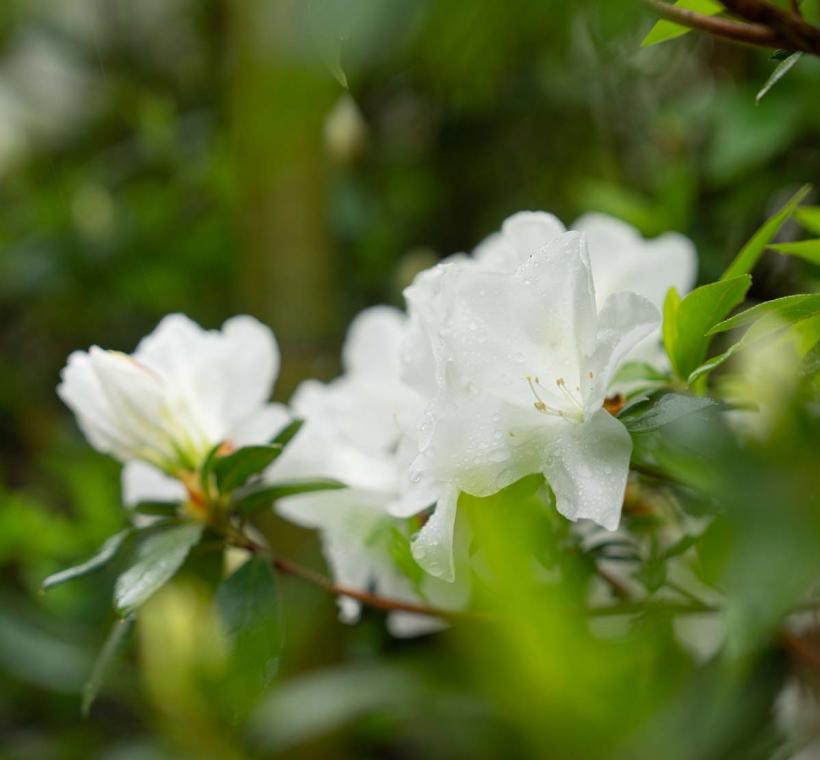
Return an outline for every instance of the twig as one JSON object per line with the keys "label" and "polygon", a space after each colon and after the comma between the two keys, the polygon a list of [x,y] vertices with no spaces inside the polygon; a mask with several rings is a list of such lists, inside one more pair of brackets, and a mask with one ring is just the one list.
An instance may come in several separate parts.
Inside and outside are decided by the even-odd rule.
{"label": "twig", "polygon": [[687,589],[675,582],[667,579],[665,585],[670,589],[676,592],[687,599],[687,600],[696,605],[703,607],[707,607],[708,605]]}
{"label": "twig", "polygon": [[675,23],[735,42],[761,47],[776,48],[787,46],[777,33],[766,26],[759,24],[732,21],[727,19],[706,15],[674,6],[662,0],[645,0],[645,2],[661,16]]}
{"label": "twig", "polygon": [[596,574],[609,585],[612,590],[613,594],[623,600],[629,600],[631,596],[629,589],[621,580],[604,569],[596,562],[595,567]]}
{"label": "twig", "polygon": [[450,611],[426,605],[383,596],[335,583],[329,578],[291,560],[271,554],[266,548],[248,538],[235,536],[231,538],[234,545],[247,550],[255,554],[267,557],[276,569],[289,575],[300,578],[333,594],[352,598],[370,607],[387,611],[397,611],[432,616],[448,619],[484,620],[487,618],[479,613],[460,611]]}
{"label": "twig", "polygon": [[767,27],[772,30],[786,43],[783,47],[790,47],[795,50],[800,50],[820,55],[820,30],[805,21],[800,14],[779,7],[766,0],[721,0],[722,4],[731,12],[747,21]]}
{"label": "twig", "polygon": [[688,485],[680,479],[661,470],[652,466],[635,462],[631,462],[629,466],[630,470],[644,476],[657,480],[666,481],[673,484],[685,486]]}
{"label": "twig", "polygon": [[665,612],[669,614],[682,615],[716,613],[721,611],[718,607],[702,604],[662,603],[647,601],[636,601],[611,606],[591,607],[585,611],[590,617],[612,617],[628,615],[644,614],[652,610]]}

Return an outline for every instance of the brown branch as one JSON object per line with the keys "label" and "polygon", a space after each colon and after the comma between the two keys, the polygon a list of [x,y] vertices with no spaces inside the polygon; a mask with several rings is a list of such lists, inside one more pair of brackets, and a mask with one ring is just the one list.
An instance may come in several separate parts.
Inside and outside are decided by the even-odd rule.
{"label": "brown branch", "polygon": [[788,47],[784,40],[772,30],[765,25],[742,22],[738,22],[713,16],[709,16],[677,7],[661,0],[646,0],[644,1],[662,17],[675,23],[735,42],[760,47],[773,48]]}
{"label": "brown branch", "polygon": [[288,559],[273,555],[261,545],[245,537],[232,536],[232,543],[236,546],[247,550],[254,554],[267,557],[276,569],[286,574],[302,579],[335,595],[352,598],[370,607],[387,611],[396,611],[431,616],[448,619],[486,620],[486,617],[478,613],[459,611],[450,611],[437,608],[431,606],[379,595],[333,582],[330,578]]}
{"label": "brown branch", "polygon": [[719,0],[732,13],[748,21],[772,29],[786,44],[782,47],[788,47],[794,50],[799,50],[816,54],[820,54],[820,30],[805,21],[799,13],[781,8],[765,0]]}
{"label": "brown branch", "polygon": [[597,562],[595,568],[596,573],[611,589],[614,595],[623,600],[629,600],[631,597],[628,587],[618,578],[610,573],[600,566]]}

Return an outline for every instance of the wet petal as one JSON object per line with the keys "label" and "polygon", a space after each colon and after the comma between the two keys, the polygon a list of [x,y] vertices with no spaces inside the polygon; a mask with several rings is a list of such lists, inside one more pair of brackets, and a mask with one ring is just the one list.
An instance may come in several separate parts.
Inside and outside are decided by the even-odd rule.
{"label": "wet petal", "polygon": [[412,545],[413,556],[421,567],[430,574],[446,581],[453,581],[455,577],[454,546],[454,538],[459,491],[452,487],[444,490],[432,514],[416,536]]}
{"label": "wet petal", "polygon": [[586,403],[586,412],[591,413],[600,407],[607,393],[611,381],[618,368],[641,342],[656,331],[660,324],[661,319],[660,312],[646,299],[633,293],[617,293],[608,298],[598,316],[598,327],[595,350],[589,360],[590,388]]}
{"label": "wet petal", "polygon": [[604,410],[600,410],[583,424],[567,424],[555,429],[550,448],[542,469],[555,495],[558,512],[572,520],[589,519],[609,530],[615,530],[618,526],[628,474],[632,443],[626,427]]}

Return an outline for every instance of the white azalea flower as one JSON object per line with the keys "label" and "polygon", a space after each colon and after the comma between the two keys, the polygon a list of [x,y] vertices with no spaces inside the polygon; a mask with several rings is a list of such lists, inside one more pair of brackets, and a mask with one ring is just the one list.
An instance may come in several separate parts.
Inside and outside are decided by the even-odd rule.
{"label": "white azalea flower", "polygon": [[432,573],[446,576],[452,570],[449,559],[456,505],[444,496],[461,490],[476,496],[488,496],[527,475],[543,472],[555,493],[558,511],[573,520],[588,518],[610,530],[618,526],[632,443],[624,426],[602,407],[613,374],[636,344],[659,326],[659,312],[647,299],[633,293],[613,293],[598,309],[584,237],[577,232],[563,233],[553,216],[521,213],[506,222],[500,235],[491,241],[495,252],[446,262],[422,274],[406,292],[412,323],[405,356],[407,380],[428,402],[419,424],[419,449],[405,487],[409,503],[436,493],[442,501],[425,529],[438,528],[415,556]]}
{"label": "white azalea flower", "polygon": [[[324,552],[337,583],[359,589],[372,589],[379,594],[407,601],[424,601],[447,608],[461,608],[466,602],[466,585],[448,584],[421,572],[413,581],[398,565],[395,554],[411,532],[407,521],[390,516],[406,466],[404,432],[418,416],[422,403],[417,394],[400,380],[400,348],[406,328],[406,317],[395,308],[377,307],[365,311],[352,322],[343,351],[343,376],[327,384],[309,380],[298,387],[290,406],[306,423],[270,471],[273,480],[291,477],[330,477],[348,484],[348,489],[302,494],[278,501],[277,512],[294,523],[319,530]],[[424,616],[392,612],[387,623],[394,635],[413,635],[440,627],[440,622]],[[349,597],[339,597],[341,619],[349,623],[358,619],[361,603]]]}
{"label": "white azalea flower", "polygon": [[[589,213],[575,221],[569,229],[581,232],[586,236],[591,269],[595,287],[597,305],[600,309],[611,295],[622,292],[632,292],[643,296],[660,310],[670,287],[674,287],[682,297],[695,285],[697,270],[697,254],[692,242],[680,233],[668,232],[654,239],[645,240],[636,229],[622,221],[599,213]],[[565,227],[555,216],[542,212],[522,212],[509,219],[503,232],[491,235],[476,248],[473,256],[485,265],[512,271],[522,263],[521,255],[528,256],[529,242],[544,241],[549,235],[556,236],[565,232]],[[642,341],[627,355],[626,360],[646,362],[660,369],[668,368],[668,361],[662,348],[659,328]]]}
{"label": "white azalea flower", "polygon": [[81,429],[94,447],[125,462],[123,481],[126,504],[147,499],[181,498],[185,493],[181,484],[169,477],[198,467],[209,450],[220,441],[236,446],[267,440],[288,420],[283,408],[267,404],[279,367],[279,351],[272,332],[252,317],[242,316],[228,320],[220,331],[206,331],[183,315],[165,316],[153,333],[142,340],[133,355],[93,347],[87,352],[74,352],[63,371],[58,393],[76,416]]}

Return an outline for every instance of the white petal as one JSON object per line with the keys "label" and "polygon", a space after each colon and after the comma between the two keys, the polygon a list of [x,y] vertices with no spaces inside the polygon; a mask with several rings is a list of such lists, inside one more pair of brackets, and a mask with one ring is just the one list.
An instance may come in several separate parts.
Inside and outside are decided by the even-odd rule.
{"label": "white petal", "polygon": [[412,544],[413,557],[424,570],[434,576],[447,581],[453,581],[455,577],[454,546],[454,537],[459,491],[454,488],[448,488],[442,494],[432,514],[415,538]]}
{"label": "white petal", "polygon": [[292,408],[296,416],[304,418],[305,424],[274,466],[274,472],[286,473],[287,477],[321,476],[338,479],[351,486],[379,490],[395,489],[397,475],[394,453],[399,433],[394,415],[387,409],[378,405],[370,409],[367,403],[367,395],[358,391],[350,378],[341,378],[330,385],[308,380],[299,386],[292,401]]}
{"label": "white petal", "polygon": [[139,461],[131,461],[124,465],[121,476],[122,496],[124,505],[130,507],[142,502],[151,501],[183,501],[186,497],[185,489],[179,481],[166,475],[150,465]]}
{"label": "white petal", "polygon": [[516,250],[501,233],[496,232],[484,239],[472,252],[473,259],[485,268],[500,271],[514,271],[520,263],[519,256]]}
{"label": "white petal", "polygon": [[133,357],[156,372],[173,388],[176,401],[175,414],[190,427],[197,428],[210,444],[225,438],[233,427],[241,423],[269,398],[279,367],[279,351],[270,329],[249,316],[234,317],[224,324],[221,332],[204,330],[183,315],[175,314],[164,318],[152,334],[141,341]]}
{"label": "white petal", "polygon": [[131,446],[128,458],[138,457],[170,465],[176,460],[178,439],[173,438],[167,426],[168,412],[166,388],[161,378],[127,355],[92,347],[89,352],[90,362],[116,427]]}
{"label": "white petal", "polygon": [[384,306],[376,306],[365,310],[358,314],[349,327],[342,353],[342,361],[346,372],[361,373],[369,376],[374,379],[385,378],[394,380],[398,379],[400,372],[400,349],[406,327],[406,316],[400,311],[392,307]]}
{"label": "white petal", "polygon": [[[548,405],[561,409],[569,404],[575,414],[579,408],[561,392],[557,382],[561,380],[581,398],[589,381],[582,368],[585,357],[594,351],[596,320],[595,298],[583,239],[578,233],[564,233],[534,253],[512,274],[502,275],[476,267],[440,270],[438,293],[412,288],[407,293],[412,317],[424,325],[408,338],[409,354],[424,352],[416,344],[431,343],[433,347],[427,352],[434,366],[435,390],[468,394],[477,389],[531,409],[537,398],[531,389],[528,378],[540,378],[543,384],[539,394]],[[429,369],[419,364],[425,376],[420,383],[413,372],[406,377],[420,393],[430,396]]]}
{"label": "white petal", "polygon": [[447,628],[447,623],[439,617],[403,612],[393,612],[388,615],[387,624],[389,633],[396,638],[410,638],[435,633]]}
{"label": "white petal", "polygon": [[531,473],[540,471],[545,428],[554,423],[571,424],[562,419],[539,414],[529,402],[524,406],[508,403],[493,394],[468,394],[460,397],[440,399],[431,406],[431,416],[435,417],[435,431],[428,445],[421,450],[409,467],[402,502],[407,508],[402,514],[415,514],[411,507],[424,505],[424,497],[441,492],[442,484],[448,483],[475,496],[487,496]]}
{"label": "white petal", "polygon": [[225,368],[225,385],[228,397],[227,411],[231,420],[241,421],[245,416],[269,399],[279,372],[280,356],[278,345],[271,330],[253,317],[247,316],[236,316],[225,322],[222,328],[224,357],[220,369]]}
{"label": "white petal", "polygon": [[402,379],[419,393],[425,396],[433,396],[444,381],[443,370],[443,348],[439,328],[447,322],[453,310],[455,299],[455,289],[463,272],[473,267],[467,258],[450,259],[419,273],[409,287],[404,290],[404,297],[408,305],[409,317],[407,332],[402,347]]}
{"label": "white petal", "polygon": [[626,427],[604,410],[600,410],[583,424],[568,423],[555,430],[543,471],[556,497],[556,504],[559,512],[572,520],[589,519],[609,530],[615,530],[618,526],[628,474],[632,443]]}
{"label": "white petal", "polygon": [[492,234],[486,238],[473,250],[472,257],[486,271],[513,272],[531,256],[544,248],[567,230],[558,218],[549,213],[526,211],[517,213],[505,220],[501,232]]}
{"label": "white petal", "polygon": [[646,299],[633,293],[617,293],[608,298],[598,316],[598,330],[595,350],[588,365],[593,376],[585,410],[590,413],[601,407],[611,381],[618,368],[641,341],[656,331],[660,324],[660,312]]}
{"label": "white petal", "polygon": [[91,444],[101,452],[112,454],[124,460],[129,455],[131,440],[126,431],[122,431],[102,389],[87,352],[75,352],[70,355],[66,366],[61,373],[61,381],[57,389],[58,395],[74,413],[81,429]]}
{"label": "white petal", "polygon": [[268,442],[292,420],[292,415],[286,406],[282,404],[272,403],[263,406],[229,431],[228,439],[234,446],[241,447]]}
{"label": "white petal", "polygon": [[583,232],[587,236],[591,264],[600,305],[615,292],[627,291],[639,293],[660,309],[670,287],[674,286],[682,295],[689,292],[695,283],[697,267],[697,256],[693,243],[681,234],[667,233],[653,240],[644,240],[636,229],[617,219],[601,214],[586,214],[574,223],[573,228]]}
{"label": "white petal", "polygon": [[[384,543],[378,540],[379,533],[392,520],[384,512],[385,495],[356,489],[348,489],[343,491],[323,492],[296,496],[278,501],[276,509],[280,515],[297,524],[319,530],[323,551],[337,583],[361,590],[376,589],[379,593],[413,599],[409,581],[401,577]],[[340,618],[346,622],[355,622],[359,614],[361,604],[350,597],[339,596]]]}
{"label": "white petal", "polygon": [[502,235],[519,254],[519,263],[528,256],[537,252],[545,247],[565,231],[565,227],[558,218],[551,214],[540,212],[525,211],[517,213],[505,220],[502,226]]}

